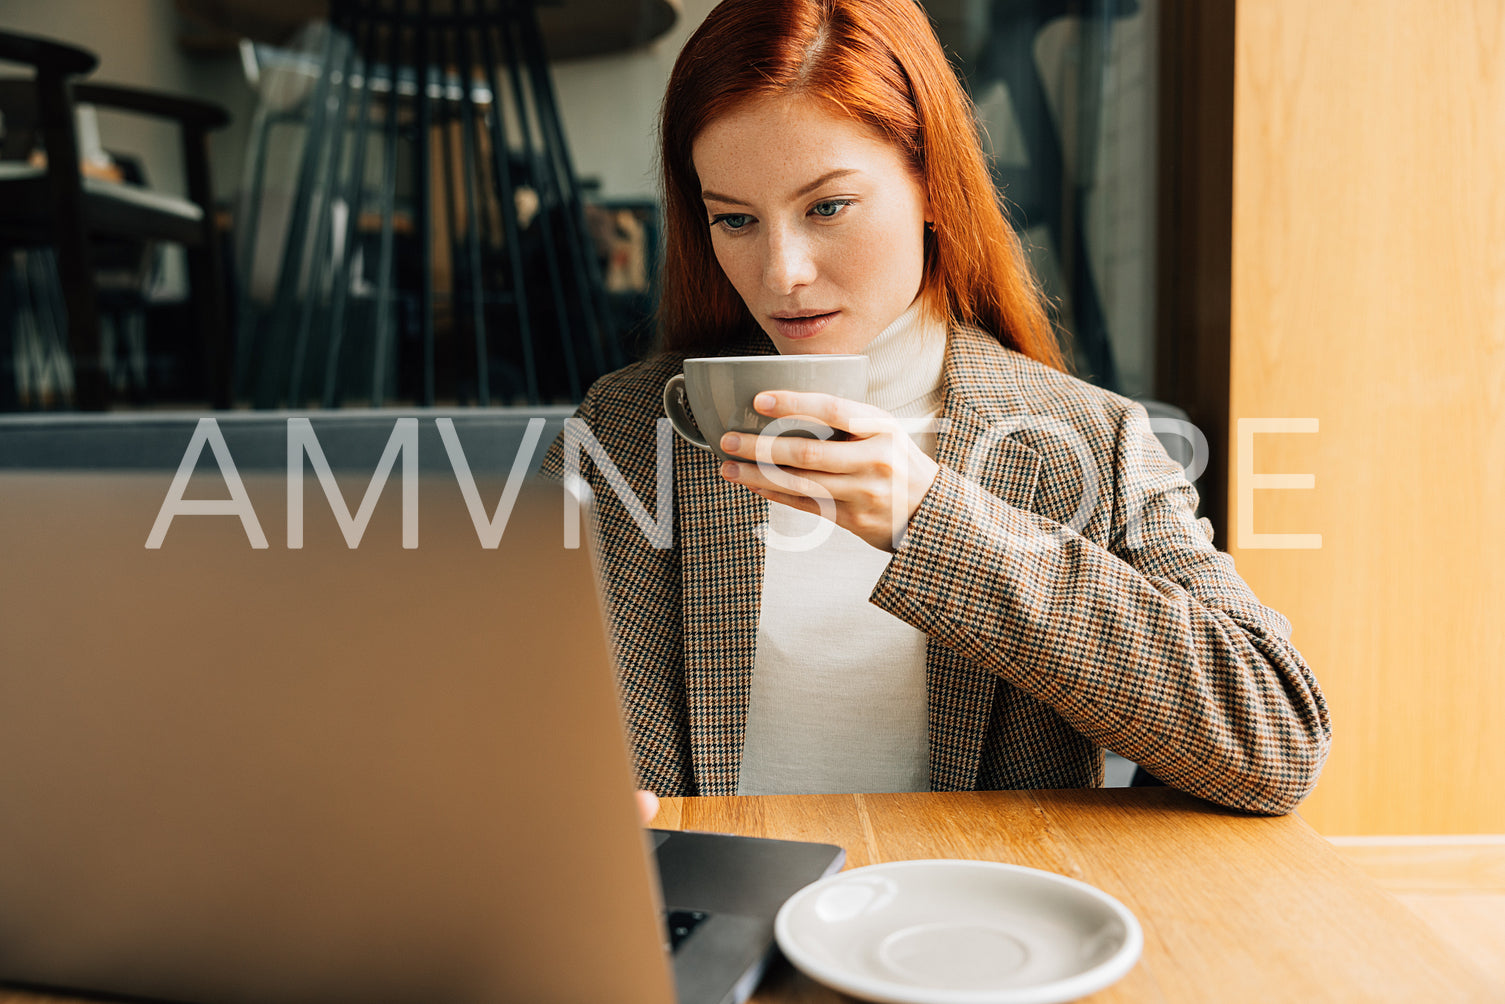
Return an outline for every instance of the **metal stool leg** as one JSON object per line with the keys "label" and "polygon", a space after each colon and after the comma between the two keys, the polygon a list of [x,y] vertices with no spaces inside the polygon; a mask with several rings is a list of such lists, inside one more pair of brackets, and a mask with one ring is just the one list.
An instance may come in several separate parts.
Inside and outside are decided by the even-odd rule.
{"label": "metal stool leg", "polygon": [[346,325],[346,309],[360,229],[360,218],[364,203],[364,178],[372,102],[371,72],[375,30],[371,24],[358,26],[352,49],[354,56],[351,65],[351,86],[356,88],[355,77],[359,74],[359,101],[353,124],[348,128],[355,142],[350,170],[342,175],[338,197],[348,209],[341,245],[334,254],[329,330],[330,335],[326,351],[322,405],[327,408],[337,407],[342,393],[341,379]]}

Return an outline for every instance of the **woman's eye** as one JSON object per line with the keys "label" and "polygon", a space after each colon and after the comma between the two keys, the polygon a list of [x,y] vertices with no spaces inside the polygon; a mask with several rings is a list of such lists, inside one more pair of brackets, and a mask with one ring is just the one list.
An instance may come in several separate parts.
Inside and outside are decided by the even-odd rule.
{"label": "woman's eye", "polygon": [[833,217],[851,204],[850,200],[829,200],[818,203],[812,208],[812,212],[819,216],[827,218]]}
{"label": "woman's eye", "polygon": [[735,231],[742,229],[752,220],[747,214],[721,214],[712,218],[711,223],[714,226],[719,224],[728,230]]}

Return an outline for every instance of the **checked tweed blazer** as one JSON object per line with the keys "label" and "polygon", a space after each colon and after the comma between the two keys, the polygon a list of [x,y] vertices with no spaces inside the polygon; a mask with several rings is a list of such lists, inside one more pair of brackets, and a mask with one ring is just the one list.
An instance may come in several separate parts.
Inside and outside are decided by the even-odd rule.
{"label": "checked tweed blazer", "polygon": [[[1103,783],[1103,749],[1113,749],[1177,788],[1225,805],[1262,813],[1288,812],[1310,791],[1327,754],[1331,733],[1325,701],[1282,616],[1260,604],[1195,514],[1196,493],[1155,440],[1141,406],[1027,359],[979,331],[958,327],[948,338],[937,479],[910,521],[906,537],[870,595],[870,602],[926,632],[930,775],[934,790],[1083,787]],[[599,379],[543,461],[545,477],[578,472],[595,491],[599,553],[619,664],[619,679],[641,785],[664,795],[736,793],[754,660],[764,549],[759,533],[769,502],[719,477],[717,460],[673,435],[662,417],[662,389],[684,357],[667,353]],[[726,355],[774,351],[761,332]]]}

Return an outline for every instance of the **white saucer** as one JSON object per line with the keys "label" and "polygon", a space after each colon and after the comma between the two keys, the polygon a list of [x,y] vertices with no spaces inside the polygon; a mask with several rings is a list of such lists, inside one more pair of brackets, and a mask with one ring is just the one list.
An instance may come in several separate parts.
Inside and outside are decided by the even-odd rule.
{"label": "white saucer", "polygon": [[847,994],[884,1004],[1052,1004],[1075,1000],[1112,984],[1130,970],[1143,950],[1143,931],[1133,914],[1115,899],[1090,885],[1053,873],[1001,863],[960,860],[924,860],[887,863],[849,870],[811,884],[787,900],[776,918],[777,943],[791,963],[812,978]]}

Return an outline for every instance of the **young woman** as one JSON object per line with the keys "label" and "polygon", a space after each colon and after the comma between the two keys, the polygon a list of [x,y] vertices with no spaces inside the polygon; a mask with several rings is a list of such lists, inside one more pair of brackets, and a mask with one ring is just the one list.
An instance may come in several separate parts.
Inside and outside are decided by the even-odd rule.
{"label": "young woman", "polygon": [[[1282,617],[1259,603],[1195,516],[1196,493],[1154,440],[1141,407],[1067,375],[1036,283],[993,192],[967,101],[921,10],[910,0],[725,0],[687,42],[670,79],[661,121],[666,237],[660,354],[599,380],[543,467],[555,477],[577,472],[592,482],[624,697],[642,785],[662,795],[1063,787],[1101,785],[1104,748],[1137,762],[1167,783],[1222,804],[1268,814],[1289,811],[1314,785],[1331,738],[1325,702]],[[672,443],[672,539],[645,534],[642,521],[658,497],[661,390],[687,356],[775,353],[866,353],[871,383],[866,402],[780,391],[759,396],[764,414],[813,416],[850,435],[840,441],[774,440],[770,466],[755,464],[752,437],[727,436],[722,449],[749,462],[723,464],[679,441]],[[578,462],[585,429],[609,459]],[[818,500],[825,496],[836,528],[823,525]],[[818,546],[780,547],[774,541],[820,539]]]}

